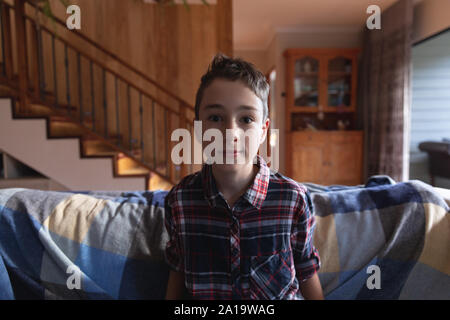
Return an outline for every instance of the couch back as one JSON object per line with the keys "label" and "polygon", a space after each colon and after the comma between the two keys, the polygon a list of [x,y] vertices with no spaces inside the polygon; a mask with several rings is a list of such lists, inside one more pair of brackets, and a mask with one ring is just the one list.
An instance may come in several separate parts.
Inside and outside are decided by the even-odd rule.
{"label": "couch back", "polygon": [[[0,193],[0,299],[164,299],[169,270],[164,259],[164,247],[168,239],[164,224],[164,198],[167,191],[117,192],[57,192],[22,189],[2,189]],[[419,181],[400,183],[374,177],[364,186],[324,186],[305,184],[310,191],[317,223],[314,235],[314,243],[321,257],[320,279],[327,299],[450,299],[450,215],[448,206],[432,187]]]}

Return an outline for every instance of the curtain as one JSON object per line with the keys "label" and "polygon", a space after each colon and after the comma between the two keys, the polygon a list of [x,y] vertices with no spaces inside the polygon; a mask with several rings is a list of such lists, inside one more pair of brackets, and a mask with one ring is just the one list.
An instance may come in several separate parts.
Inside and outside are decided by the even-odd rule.
{"label": "curtain", "polygon": [[364,130],[364,175],[366,179],[372,175],[385,174],[397,181],[406,181],[409,177],[409,131],[411,100],[411,57],[412,35],[413,5],[412,0],[400,0],[382,12],[381,17],[381,29],[364,29],[364,44],[360,67],[359,94],[359,112]]}

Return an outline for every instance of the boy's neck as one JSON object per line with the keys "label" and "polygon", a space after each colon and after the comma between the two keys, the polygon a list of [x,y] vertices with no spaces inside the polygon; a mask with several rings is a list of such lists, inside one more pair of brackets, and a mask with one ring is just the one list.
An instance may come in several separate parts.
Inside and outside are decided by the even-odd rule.
{"label": "boy's neck", "polygon": [[252,162],[246,164],[236,168],[235,170],[221,170],[221,165],[212,165],[212,173],[214,177],[218,190],[223,194],[229,205],[232,208],[241,195],[244,194],[249,187],[254,181],[255,177],[259,171],[259,167]]}

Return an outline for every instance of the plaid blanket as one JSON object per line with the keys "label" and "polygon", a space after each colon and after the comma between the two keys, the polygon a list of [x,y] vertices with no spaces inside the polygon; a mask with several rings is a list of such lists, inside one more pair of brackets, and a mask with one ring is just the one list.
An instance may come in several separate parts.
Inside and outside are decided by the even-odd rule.
{"label": "plaid blanket", "polygon": [[[169,270],[164,261],[164,246],[168,239],[164,225],[164,204],[165,191],[143,192],[54,192],[23,189],[2,189],[0,193],[0,299],[164,299]],[[314,242],[320,253],[322,264],[319,276],[327,299],[450,299],[450,214],[448,206],[432,187],[419,181],[395,183],[391,180],[374,177],[365,185],[351,187],[305,184],[310,191],[317,220]]]}

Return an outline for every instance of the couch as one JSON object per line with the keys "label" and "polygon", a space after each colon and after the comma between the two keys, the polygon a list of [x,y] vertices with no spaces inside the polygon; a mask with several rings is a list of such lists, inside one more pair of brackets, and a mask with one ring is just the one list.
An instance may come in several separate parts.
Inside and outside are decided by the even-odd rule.
{"label": "couch", "polygon": [[[169,270],[164,259],[164,246],[168,239],[164,224],[164,199],[166,191],[116,192],[55,192],[15,188],[0,190],[0,299],[164,299]],[[317,223],[313,241],[321,256],[321,267],[319,275],[326,299],[450,299],[450,208],[442,195],[429,185],[417,180],[398,183],[385,176],[373,176],[362,186],[324,186],[306,183],[310,192]]]}
{"label": "couch", "polygon": [[450,139],[445,138],[441,141],[426,141],[419,144],[418,148],[423,152],[427,152],[428,156],[428,167],[429,173],[431,177],[431,184],[435,186],[435,176],[438,176],[450,179]]}

